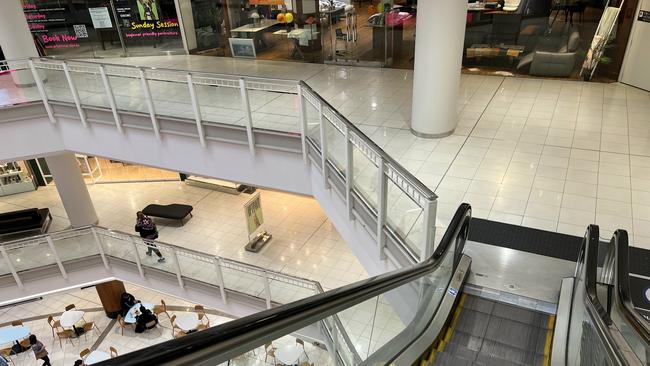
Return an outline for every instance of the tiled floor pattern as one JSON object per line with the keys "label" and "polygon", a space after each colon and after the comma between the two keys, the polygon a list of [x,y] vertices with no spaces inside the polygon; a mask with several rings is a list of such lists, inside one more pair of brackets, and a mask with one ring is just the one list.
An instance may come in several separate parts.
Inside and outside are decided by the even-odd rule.
{"label": "tiled floor pattern", "polygon": [[[60,344],[57,338],[53,338],[51,329],[47,321],[47,315],[54,314],[55,320],[68,304],[75,304],[77,309],[101,309],[101,303],[94,288],[85,289],[50,295],[36,301],[0,309],[0,325],[4,326],[15,320],[33,318],[23,323],[43,342],[47,349],[53,365],[72,365],[83,349],[99,350],[108,353],[110,347],[115,347],[120,355],[173,339],[170,320],[163,314],[159,317],[159,327],[138,335],[130,328],[125,328],[123,336],[117,323],[106,317],[103,311],[87,311],[83,318],[89,322],[95,322],[98,328],[81,337]],[[127,291],[143,302],[157,304],[163,299],[169,306],[181,310],[168,311],[172,315],[193,310],[193,304],[144,288],[125,283]],[[333,365],[327,351],[305,342],[306,351],[311,361],[318,365]],[[238,365],[266,365],[263,348],[259,348],[235,359],[234,363]],[[11,357],[16,365],[31,365],[35,363],[33,352],[28,351]],[[206,309],[211,326],[222,324],[233,319],[210,309]],[[295,337],[285,336],[273,342],[278,347],[295,342]],[[106,336],[102,340],[101,335],[106,332]],[[110,330],[105,329],[110,326]]]}
{"label": "tiled floor pattern", "polygon": [[[632,245],[650,247],[650,143],[650,93],[617,83],[606,84],[572,81],[468,75],[462,75],[459,102],[459,124],[453,136],[432,140],[415,138],[408,129],[410,115],[412,71],[227,59],[192,56],[171,56],[126,59],[117,61],[154,66],[305,80],[377,143],[439,195],[438,218],[438,237],[460,202],[466,201],[474,205],[474,216],[582,236],[585,226],[594,222],[600,225],[603,237],[607,237],[617,228],[628,229]],[[278,114],[294,115],[295,105],[262,99],[269,106],[288,106]],[[10,95],[8,99],[15,102],[16,96]]]}

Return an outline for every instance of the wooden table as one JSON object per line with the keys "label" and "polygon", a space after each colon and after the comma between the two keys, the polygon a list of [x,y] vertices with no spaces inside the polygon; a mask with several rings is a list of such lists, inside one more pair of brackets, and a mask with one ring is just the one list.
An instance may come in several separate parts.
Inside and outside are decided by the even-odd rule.
{"label": "wooden table", "polygon": [[250,38],[254,39],[257,44],[255,48],[267,48],[268,46],[263,39],[262,34],[265,30],[279,23],[276,19],[262,19],[259,25],[247,24],[230,30],[231,34],[233,38]]}

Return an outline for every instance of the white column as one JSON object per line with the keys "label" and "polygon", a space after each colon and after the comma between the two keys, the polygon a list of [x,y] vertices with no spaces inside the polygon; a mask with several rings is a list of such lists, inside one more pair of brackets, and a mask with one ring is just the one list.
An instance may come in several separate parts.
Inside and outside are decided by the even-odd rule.
{"label": "white column", "polygon": [[416,26],[415,62],[414,68],[411,125],[412,132],[417,136],[430,138],[450,135],[457,126],[457,102],[459,91],[460,77],[467,8],[467,2],[459,0],[427,0],[418,2],[418,14]]}
{"label": "white column", "polygon": [[66,152],[58,155],[49,156],[45,158],[53,178],[60,197],[72,226],[73,227],[80,227],[90,225],[97,224],[98,218],[93,204],[82,175],[77,159],[73,153]]}
{"label": "white column", "polygon": [[[22,5],[20,0],[3,0],[0,13],[0,45],[6,59],[14,59],[39,56],[22,9]],[[30,70],[25,70],[12,73],[14,83],[18,86],[34,86],[33,77]]]}

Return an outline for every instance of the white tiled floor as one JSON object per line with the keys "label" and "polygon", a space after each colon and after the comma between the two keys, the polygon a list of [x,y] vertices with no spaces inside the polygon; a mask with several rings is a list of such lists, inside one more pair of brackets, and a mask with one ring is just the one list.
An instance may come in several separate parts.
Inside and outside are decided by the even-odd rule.
{"label": "white tiled floor", "polygon": [[[440,196],[437,226],[443,229],[460,202],[467,201],[473,205],[475,216],[582,236],[587,224],[600,224],[602,237],[607,237],[617,228],[628,229],[632,245],[650,248],[650,184],[650,93],[617,83],[609,84],[543,79],[462,75],[458,105],[459,123],[454,135],[445,138],[429,140],[416,138],[408,130],[411,100],[412,71],[234,59],[193,56],[171,56],[121,59],[115,63],[145,64],[151,66],[304,80],[397,160]],[[281,101],[261,98],[260,108],[277,103],[282,106]],[[294,114],[296,104],[283,103],[289,108],[276,115]],[[276,116],[262,120],[273,128],[283,128],[273,124]],[[1,103],[17,101],[10,92]]]}

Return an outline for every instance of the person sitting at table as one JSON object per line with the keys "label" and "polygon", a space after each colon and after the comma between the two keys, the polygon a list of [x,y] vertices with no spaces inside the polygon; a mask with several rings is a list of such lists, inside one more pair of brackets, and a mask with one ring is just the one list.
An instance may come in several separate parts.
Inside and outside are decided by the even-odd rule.
{"label": "person sitting at table", "polygon": [[131,308],[136,304],[140,302],[140,301],[135,299],[135,298],[132,294],[125,292],[121,294],[121,301],[120,299],[121,306],[122,316],[126,316],[126,315]]}
{"label": "person sitting at table", "polygon": [[141,305],[139,309],[139,315],[136,316],[136,320],[135,333],[142,333],[146,330],[154,328],[158,324],[158,320],[156,316],[152,312]]}
{"label": "person sitting at table", "polygon": [[48,352],[42,342],[40,342],[34,334],[29,336],[29,342],[37,360],[41,358],[44,362],[41,366],[51,366],[50,360],[48,356]]}

